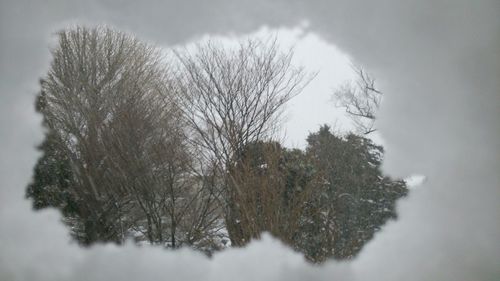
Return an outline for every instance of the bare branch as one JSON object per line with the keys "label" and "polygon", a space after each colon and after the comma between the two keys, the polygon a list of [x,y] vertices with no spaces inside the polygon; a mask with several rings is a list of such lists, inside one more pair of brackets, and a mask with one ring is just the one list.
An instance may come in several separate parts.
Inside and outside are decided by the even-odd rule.
{"label": "bare branch", "polygon": [[383,95],[383,93],[377,90],[375,86],[375,80],[365,72],[362,68],[353,66],[354,71],[357,73],[357,80],[353,83],[347,82],[334,92],[337,107],[343,107],[353,123],[358,133],[367,135],[377,130],[375,127],[375,117],[380,105]]}

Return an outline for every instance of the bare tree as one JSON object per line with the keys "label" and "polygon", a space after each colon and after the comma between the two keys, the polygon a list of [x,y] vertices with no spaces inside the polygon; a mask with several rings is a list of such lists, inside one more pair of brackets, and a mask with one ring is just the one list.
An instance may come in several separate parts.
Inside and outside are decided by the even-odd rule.
{"label": "bare tree", "polygon": [[[140,41],[129,35],[101,27],[91,28],[78,27],[59,32],[59,44],[53,51],[54,58],[47,76],[42,83],[43,113],[48,126],[58,139],[58,149],[69,156],[76,184],[70,189],[79,199],[80,216],[84,222],[85,243],[100,241],[123,241],[129,228],[141,232],[152,243],[164,244],[168,241],[176,248],[178,240],[194,243],[194,236],[189,234],[189,228],[197,231],[201,228],[210,229],[216,220],[208,215],[214,215],[213,198],[206,196],[202,186],[195,181],[196,176],[192,171],[192,152],[188,149],[183,118],[174,98],[168,70],[159,50]],[[200,210],[210,210],[202,222],[196,220],[184,221],[189,217],[196,217],[192,213]]]}
{"label": "bare tree", "polygon": [[236,180],[232,178],[234,169],[241,160],[243,150],[248,144],[263,140],[270,140],[277,135],[281,114],[287,101],[299,93],[311,79],[303,69],[292,66],[293,52],[281,53],[275,40],[267,41],[250,40],[240,43],[238,48],[230,49],[219,46],[211,42],[198,45],[194,53],[175,51],[182,67],[179,72],[178,97],[179,103],[187,123],[192,130],[194,146],[200,147],[206,161],[216,161],[220,177],[226,179],[222,186],[222,204],[224,208],[225,220],[233,245],[238,245],[238,239],[234,239],[239,231],[237,223],[241,220],[236,202],[243,193]]}
{"label": "bare tree", "polygon": [[180,103],[188,122],[196,133],[198,144],[226,163],[235,162],[246,144],[259,140],[271,138],[276,133],[277,125],[286,102],[299,93],[309,81],[303,68],[294,68],[291,63],[293,52],[281,53],[276,41],[266,42],[255,40],[249,40],[241,43],[237,49],[226,49],[211,42],[198,45],[194,53],[176,51],[177,56],[183,67],[181,71],[180,82]]}
{"label": "bare tree", "polygon": [[243,245],[247,243],[253,238],[259,238],[262,231],[267,231],[279,238],[285,243],[293,246],[298,233],[306,206],[310,200],[314,190],[319,184],[319,177],[312,164],[306,157],[304,152],[300,150],[290,150],[283,148],[276,142],[258,142],[247,145],[243,153],[243,158],[232,172],[232,176],[239,189],[240,193],[235,199],[240,220],[238,224],[240,233],[233,233],[232,239],[238,245]]}
{"label": "bare tree", "polygon": [[352,66],[357,75],[357,80],[352,83],[346,83],[333,93],[337,103],[337,106],[345,108],[346,112],[354,124],[358,133],[366,135],[376,131],[375,122],[375,115],[379,108],[382,99],[383,93],[379,91],[375,88],[375,80],[360,67]]}
{"label": "bare tree", "polygon": [[107,168],[108,154],[103,144],[107,127],[118,115],[114,110],[127,91],[136,92],[147,92],[152,80],[154,80],[158,58],[155,50],[130,36],[107,28],[98,27],[90,29],[81,27],[59,32],[59,44],[52,52],[54,57],[49,72],[42,84],[42,96],[46,103],[43,112],[47,124],[59,137],[60,148],[70,156],[72,169],[74,173],[76,185],[72,190],[81,199],[79,204],[81,216],[85,222],[83,227],[87,235],[86,242],[99,241],[120,241],[123,232],[117,221],[122,222],[122,210],[130,205],[130,197],[126,190],[112,179]]}

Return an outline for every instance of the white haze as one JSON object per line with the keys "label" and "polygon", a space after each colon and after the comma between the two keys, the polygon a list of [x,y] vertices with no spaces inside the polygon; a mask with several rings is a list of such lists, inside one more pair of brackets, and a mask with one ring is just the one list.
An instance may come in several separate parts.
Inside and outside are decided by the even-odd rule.
{"label": "white haze", "polygon": [[[290,0],[241,2],[228,0],[201,1],[36,1],[0,1],[0,83],[0,181],[0,280],[7,280],[325,280],[500,280],[500,176],[499,172],[500,68],[500,1],[453,1],[365,1]],[[365,248],[357,259],[343,263],[332,261],[320,267],[309,266],[301,257],[270,237],[252,243],[246,248],[225,251],[210,259],[187,249],[174,252],[148,247],[99,245],[83,250],[69,240],[67,229],[58,222],[60,216],[54,209],[35,213],[30,210],[30,202],[24,199],[24,193],[37,157],[34,145],[42,140],[40,118],[33,111],[33,99],[38,87],[38,79],[47,70],[50,57],[47,47],[53,31],[74,21],[90,23],[108,23],[161,45],[179,45],[205,34],[230,35],[252,33],[265,24],[271,28],[294,27],[305,21],[309,23],[308,30],[338,46],[357,62],[373,72],[387,96],[380,115],[380,124],[387,151],[384,170],[393,176],[404,176],[414,173],[426,175],[427,181],[399,204],[399,219],[388,224]]]}

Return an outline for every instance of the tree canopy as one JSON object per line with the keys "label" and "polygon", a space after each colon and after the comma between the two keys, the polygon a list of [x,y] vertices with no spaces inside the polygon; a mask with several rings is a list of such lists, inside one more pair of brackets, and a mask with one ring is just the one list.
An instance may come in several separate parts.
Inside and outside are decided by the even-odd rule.
{"label": "tree canopy", "polygon": [[37,107],[48,130],[45,142],[39,147],[44,154],[35,167],[33,183],[28,187],[27,196],[34,199],[34,208],[55,207],[61,209],[74,237],[85,246],[99,241],[121,243],[126,239],[174,248],[186,245],[210,254],[229,245],[243,246],[266,230],[302,253],[312,262],[321,262],[330,257],[341,259],[352,258],[387,220],[396,217],[395,202],[407,192],[405,183],[382,175],[380,168],[384,149],[361,135],[333,133],[327,125],[308,136],[306,149],[290,149],[282,146],[276,137],[281,114],[287,101],[300,92],[310,78],[303,68],[292,66],[293,52],[281,53],[276,41],[248,40],[232,50],[212,44],[200,45],[193,53],[176,51],[175,59],[167,60],[158,48],[141,42],[133,36],[104,27],[76,27],[58,33],[58,45],[52,50],[53,60],[46,76],[42,78]]}

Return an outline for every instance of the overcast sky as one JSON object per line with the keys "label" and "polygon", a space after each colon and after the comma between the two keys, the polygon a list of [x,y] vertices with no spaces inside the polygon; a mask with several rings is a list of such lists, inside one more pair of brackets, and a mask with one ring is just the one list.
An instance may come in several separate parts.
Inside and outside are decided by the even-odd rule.
{"label": "overcast sky", "polygon": [[207,34],[191,40],[186,44],[190,46],[195,43],[205,41],[209,39],[219,41],[225,45],[235,47],[239,41],[249,38],[255,38],[265,40],[275,35],[284,54],[292,47],[294,51],[294,66],[302,66],[310,73],[317,73],[314,79],[304,88],[301,94],[292,99],[287,105],[283,120],[283,135],[285,139],[285,144],[289,147],[304,148],[306,144],[306,137],[311,132],[317,131],[320,125],[327,124],[343,132],[354,129],[352,124],[345,114],[344,109],[336,107],[334,100],[332,99],[333,91],[343,83],[354,80],[355,76],[351,67],[352,63],[351,58],[331,43],[309,29],[307,22],[302,22],[294,26],[274,28],[263,26],[250,33],[228,36],[215,36]]}
{"label": "overcast sky", "polygon": [[[215,0],[211,1],[112,0],[65,1],[61,0],[31,1],[1,0],[0,5],[0,152],[0,280],[132,280],[136,278],[152,279],[174,273],[179,279],[232,280],[311,280],[316,279],[365,280],[498,280],[500,255],[499,153],[500,115],[500,0],[436,0],[409,1],[393,0],[369,1],[294,0],[254,1]],[[166,253],[157,249],[98,247],[85,251],[67,243],[67,231],[58,222],[57,213],[48,211],[36,215],[30,211],[30,204],[22,198],[37,155],[32,147],[42,139],[40,119],[33,111],[33,99],[38,87],[37,81],[46,71],[50,57],[47,48],[55,30],[75,22],[106,23],[136,34],[141,38],[165,46],[184,44],[206,34],[237,37],[260,31],[264,26],[297,39],[297,57],[304,58],[304,64],[318,67],[326,77],[343,70],[344,53],[373,73],[386,97],[380,113],[380,127],[386,146],[385,171],[397,177],[419,172],[428,176],[427,182],[398,205],[399,219],[385,227],[354,261],[342,265],[333,261],[320,268],[312,268],[276,241],[270,239],[250,245],[248,249],[220,253],[211,261],[186,250],[180,253]],[[314,125],[336,119],[326,112],[330,106],[326,100],[339,75],[320,79],[291,105],[290,124],[299,124],[288,128],[288,133],[300,147],[304,128],[315,130]],[[333,51],[336,45],[341,51]]]}

